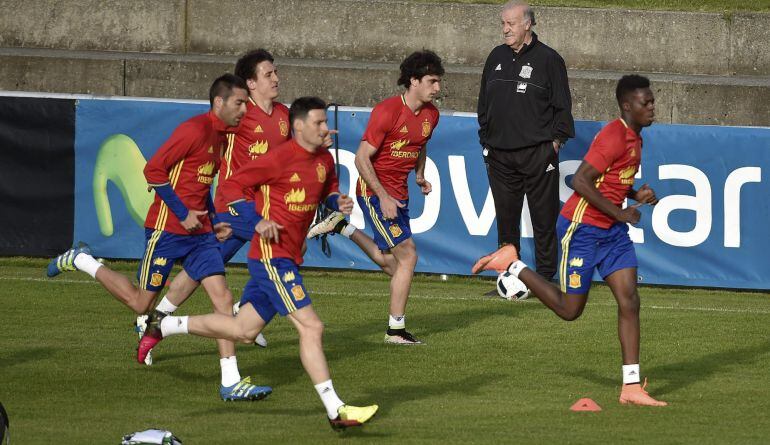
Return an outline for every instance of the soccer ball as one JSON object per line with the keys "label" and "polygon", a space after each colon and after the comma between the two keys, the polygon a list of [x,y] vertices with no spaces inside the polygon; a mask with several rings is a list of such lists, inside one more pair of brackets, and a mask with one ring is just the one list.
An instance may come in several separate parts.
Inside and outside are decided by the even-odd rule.
{"label": "soccer ball", "polygon": [[524,283],[519,279],[506,271],[502,273],[498,276],[496,287],[500,297],[507,300],[516,301],[527,299],[530,295],[530,291]]}

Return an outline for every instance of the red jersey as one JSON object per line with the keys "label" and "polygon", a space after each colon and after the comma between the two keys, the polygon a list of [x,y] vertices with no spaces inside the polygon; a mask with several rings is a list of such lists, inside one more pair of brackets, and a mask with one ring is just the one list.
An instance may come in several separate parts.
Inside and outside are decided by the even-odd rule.
{"label": "red jersey", "polygon": [[[430,103],[424,104],[416,114],[406,104],[403,95],[388,98],[376,105],[372,112],[362,139],[378,149],[371,161],[376,175],[386,192],[394,198],[400,200],[408,200],[408,190],[407,179],[410,171],[414,169],[421,151],[430,138],[439,120],[439,113],[435,106]],[[358,182],[357,196],[370,196],[374,194],[361,177]]]}
{"label": "red jersey", "polygon": [[[271,114],[265,113],[250,97],[247,106],[247,110],[235,134],[228,134],[228,145],[221,164],[218,183],[214,201],[216,212],[228,212],[227,202],[221,198],[221,184],[249,160],[255,159],[264,154],[272,147],[276,147],[290,138],[288,108],[281,103],[273,102],[273,109]],[[254,197],[254,191],[249,191],[245,199],[252,201]]]}
{"label": "red jersey", "polygon": [[[641,136],[629,128],[622,119],[616,119],[604,127],[595,137],[583,160],[599,171],[604,173],[597,179],[595,184],[600,193],[614,204],[620,207],[634,183],[634,177],[640,165],[641,159],[642,140]],[[562,208],[561,215],[570,220],[588,224],[602,228],[608,228],[617,221],[589,204],[582,196],[575,191]]]}
{"label": "red jersey", "polygon": [[[220,163],[220,157],[226,146],[226,124],[210,112],[193,117],[179,125],[168,139],[149,160],[144,169],[145,177],[149,186],[169,184],[188,210],[207,210],[207,201],[214,178]],[[157,193],[145,219],[145,227],[182,235],[207,233],[212,231],[212,226],[208,217],[201,217],[202,228],[190,233],[183,228],[179,220],[160,197]]]}
{"label": "red jersey", "polygon": [[339,184],[335,169],[333,157],[326,148],[318,148],[315,153],[310,153],[292,139],[271,150],[267,154],[247,163],[221,185],[221,192],[226,202],[231,203],[244,199],[248,189],[256,189],[254,204],[257,212],[265,218],[284,226],[279,235],[279,243],[264,242],[256,231],[252,239],[248,257],[257,260],[268,260],[274,258],[289,258],[299,265],[302,261],[301,249],[309,227],[314,218],[318,204],[332,193],[338,192]]}

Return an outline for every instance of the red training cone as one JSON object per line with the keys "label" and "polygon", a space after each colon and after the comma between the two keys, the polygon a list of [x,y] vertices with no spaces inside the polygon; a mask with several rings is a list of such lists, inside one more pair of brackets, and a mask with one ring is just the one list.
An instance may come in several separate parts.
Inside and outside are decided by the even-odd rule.
{"label": "red training cone", "polygon": [[581,398],[571,406],[570,411],[581,412],[587,411],[590,412],[598,412],[602,410],[600,406],[590,398]]}

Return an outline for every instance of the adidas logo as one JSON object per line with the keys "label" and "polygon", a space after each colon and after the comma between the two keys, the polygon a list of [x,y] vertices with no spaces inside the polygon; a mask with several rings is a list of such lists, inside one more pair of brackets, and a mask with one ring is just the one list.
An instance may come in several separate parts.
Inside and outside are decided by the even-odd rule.
{"label": "adidas logo", "polygon": [[213,153],[213,146],[210,146],[208,149],[208,153],[211,154]]}
{"label": "adidas logo", "polygon": [[290,182],[301,182],[301,179],[297,172],[296,174],[295,172],[292,176],[291,175]]}
{"label": "adidas logo", "polygon": [[546,173],[551,171],[555,170],[555,168],[552,163],[551,165],[549,162],[549,164],[545,171]]}
{"label": "adidas logo", "polygon": [[254,131],[256,133],[262,133],[264,132],[261,126],[262,125],[257,125],[257,126]]}
{"label": "adidas logo", "polygon": [[631,376],[637,375],[637,372],[632,370],[633,371],[630,371],[628,375]]}
{"label": "adidas logo", "polygon": [[495,71],[499,71],[503,68],[501,68],[501,64],[498,64],[495,69]]}
{"label": "adidas logo", "polygon": [[408,129],[406,125],[404,125],[400,130],[399,132],[402,133],[408,133]]}

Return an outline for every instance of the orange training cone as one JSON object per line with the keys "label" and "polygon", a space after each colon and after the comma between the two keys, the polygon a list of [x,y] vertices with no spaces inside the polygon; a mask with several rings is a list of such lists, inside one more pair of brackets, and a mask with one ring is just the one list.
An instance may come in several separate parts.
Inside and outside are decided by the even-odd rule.
{"label": "orange training cone", "polygon": [[597,412],[602,410],[600,406],[590,398],[581,398],[571,406],[570,411],[581,412],[587,411],[590,412]]}

